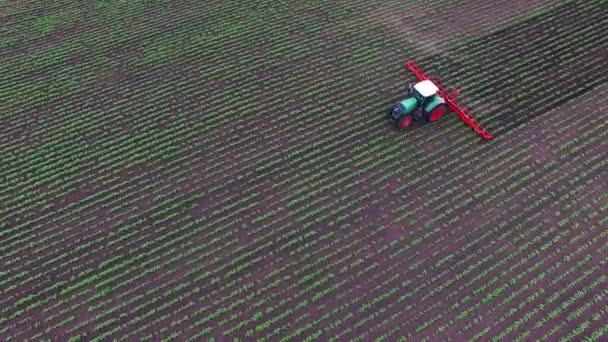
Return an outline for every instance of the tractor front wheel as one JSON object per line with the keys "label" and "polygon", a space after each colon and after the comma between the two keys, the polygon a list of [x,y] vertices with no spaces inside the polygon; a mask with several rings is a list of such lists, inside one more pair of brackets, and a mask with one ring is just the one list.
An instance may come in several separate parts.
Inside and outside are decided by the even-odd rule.
{"label": "tractor front wheel", "polygon": [[429,111],[426,116],[426,120],[427,122],[431,122],[439,120],[447,111],[448,108],[446,104],[441,103]]}
{"label": "tractor front wheel", "polygon": [[397,125],[399,129],[404,129],[411,125],[411,124],[413,121],[413,117],[410,115],[405,115],[398,121]]}

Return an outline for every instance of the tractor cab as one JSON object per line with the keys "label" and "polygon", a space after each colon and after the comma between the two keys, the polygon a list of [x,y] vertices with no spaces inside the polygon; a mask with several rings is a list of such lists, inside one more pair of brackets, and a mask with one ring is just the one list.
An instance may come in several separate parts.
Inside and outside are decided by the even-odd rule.
{"label": "tractor cab", "polygon": [[414,85],[414,89],[418,91],[424,98],[429,97],[434,95],[438,92],[438,88],[432,81],[428,80],[424,80],[419,82]]}
{"label": "tractor cab", "polygon": [[413,86],[412,91],[410,95],[416,97],[419,101],[420,105],[423,106],[429,100],[436,95],[439,89],[432,81],[428,80],[424,80],[417,83]]}

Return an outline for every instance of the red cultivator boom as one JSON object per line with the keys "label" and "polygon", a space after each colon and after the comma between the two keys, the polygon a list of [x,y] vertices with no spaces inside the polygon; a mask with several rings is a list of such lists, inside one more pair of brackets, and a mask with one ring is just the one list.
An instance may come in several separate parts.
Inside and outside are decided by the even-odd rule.
{"label": "red cultivator boom", "polygon": [[433,81],[438,88],[438,92],[452,111],[453,111],[469,126],[482,137],[486,141],[493,139],[494,137],[481,128],[481,126],[475,122],[475,120],[464,111],[461,107],[456,104],[454,100],[458,94],[461,94],[458,89],[455,94],[450,94],[446,91],[436,82],[425,75],[420,68],[411,61],[409,61],[404,65],[411,70],[420,81],[429,80]]}

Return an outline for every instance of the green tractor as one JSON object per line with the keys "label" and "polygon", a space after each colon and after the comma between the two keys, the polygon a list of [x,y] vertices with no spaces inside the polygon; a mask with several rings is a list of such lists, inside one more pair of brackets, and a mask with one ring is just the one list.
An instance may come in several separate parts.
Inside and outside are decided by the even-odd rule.
{"label": "green tractor", "polygon": [[394,105],[389,112],[389,116],[394,125],[401,129],[408,127],[414,120],[430,122],[435,121],[442,117],[449,108],[486,141],[492,140],[494,136],[488,133],[461,107],[453,100],[461,93],[457,88],[453,94],[447,92],[435,83],[412,61],[408,61],[405,65],[409,70],[413,72],[420,82],[417,83],[413,86],[409,85],[406,89],[406,97]]}
{"label": "green tractor", "polygon": [[400,129],[404,129],[412,124],[413,121],[433,122],[442,117],[448,109],[445,99],[438,94],[439,90],[437,86],[430,80],[426,79],[419,82],[414,85],[409,85],[406,89],[406,97],[393,105],[389,115],[392,123]]}

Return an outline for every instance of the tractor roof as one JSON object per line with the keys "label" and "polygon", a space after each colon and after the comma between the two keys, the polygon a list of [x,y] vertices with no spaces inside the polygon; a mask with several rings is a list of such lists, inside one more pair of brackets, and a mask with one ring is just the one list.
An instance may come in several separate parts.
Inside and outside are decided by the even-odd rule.
{"label": "tractor roof", "polygon": [[428,97],[433,95],[437,93],[438,89],[438,88],[432,81],[428,80],[424,80],[422,81],[417,83],[414,87],[423,97]]}

